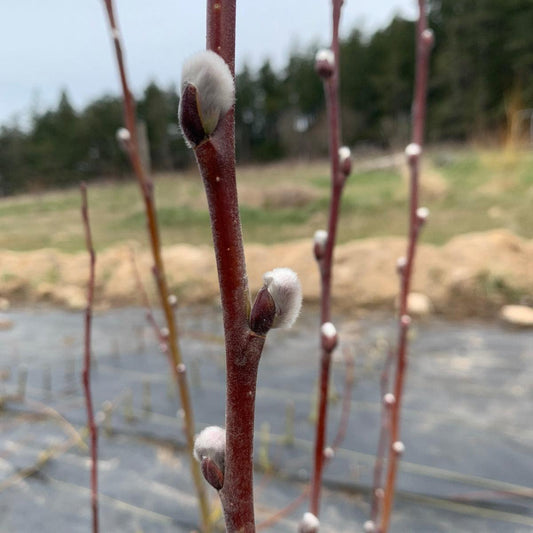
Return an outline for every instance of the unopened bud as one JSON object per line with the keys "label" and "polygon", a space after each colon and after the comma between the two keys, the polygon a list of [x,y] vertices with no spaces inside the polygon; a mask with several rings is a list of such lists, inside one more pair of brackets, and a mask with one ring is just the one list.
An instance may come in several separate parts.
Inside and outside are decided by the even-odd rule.
{"label": "unopened bud", "polygon": [[421,207],[416,210],[416,215],[419,226],[423,226],[426,222],[429,216],[429,209],[426,207]]}
{"label": "unopened bud", "polygon": [[309,512],[305,512],[299,524],[298,529],[298,533],[316,533],[319,531],[320,523],[319,519],[313,514]]}
{"label": "unopened bud", "polygon": [[388,407],[390,407],[394,405],[396,401],[394,394],[390,393],[386,393],[383,398],[383,403]]}
{"label": "unopened bud", "polygon": [[128,129],[121,127],[116,132],[116,137],[117,143],[118,143],[121,150],[126,151],[128,150],[130,141],[131,139],[131,135]]}
{"label": "unopened bud", "polygon": [[275,305],[275,315],[272,324],[272,328],[290,328],[294,323],[299,314],[302,303],[302,290],[300,282],[296,273],[292,270],[288,268],[276,268],[271,271],[265,273],[263,277],[265,285]]}
{"label": "unopened bud", "polygon": [[376,526],[375,522],[371,520],[368,520],[364,523],[363,528],[364,533],[375,533],[376,531]]}
{"label": "unopened bud", "polygon": [[171,307],[176,307],[177,303],[177,299],[176,295],[172,294],[171,293],[168,297],[168,302]]}
{"label": "unopened bud", "polygon": [[321,331],[321,336],[322,346],[325,351],[331,353],[336,346],[338,341],[338,337],[336,329],[332,322],[326,322],[322,324],[320,331]]}
{"label": "unopened bud", "polygon": [[422,152],[422,148],[420,144],[415,143],[411,143],[406,146],[405,150],[405,154],[409,163],[411,164],[415,162],[420,156]]}
{"label": "unopened bud", "polygon": [[319,261],[323,258],[325,254],[328,237],[328,232],[324,230],[317,230],[314,235],[314,252],[316,260]]}
{"label": "unopened bud", "polygon": [[342,173],[345,178],[349,176],[352,168],[351,151],[347,146],[343,146],[338,150],[340,169]]}
{"label": "unopened bud", "polygon": [[401,455],[404,453],[405,449],[405,445],[400,441],[396,441],[392,444],[392,448],[395,454],[396,453],[397,455]]}
{"label": "unopened bud", "polygon": [[404,272],[407,262],[406,258],[402,256],[403,257],[398,258],[396,264],[396,270],[399,275],[402,275]]}
{"label": "unopened bud", "polygon": [[426,47],[431,48],[434,44],[434,33],[431,29],[427,28],[422,32],[421,36],[422,42]]}
{"label": "unopened bud", "polygon": [[160,334],[162,338],[167,339],[169,336],[169,329],[166,327],[161,327],[160,330]]}
{"label": "unopened bud", "polygon": [[333,51],[330,49],[321,49],[316,53],[315,60],[315,69],[321,78],[325,79],[330,78],[334,71],[335,57]]}
{"label": "unopened bud", "polygon": [[411,323],[411,317],[408,315],[402,315],[400,319],[401,326],[405,328],[409,327]]}
{"label": "unopened bud", "polygon": [[335,452],[333,448],[331,447],[326,447],[324,450],[324,457],[329,460],[333,459],[335,456]]}
{"label": "unopened bud", "polygon": [[188,143],[193,147],[211,135],[217,127],[221,118],[233,107],[235,89],[232,75],[228,66],[221,56],[210,50],[206,50],[198,53],[185,62],[182,69],[181,94],[179,109],[179,119],[184,136]]}
{"label": "unopened bud", "polygon": [[218,490],[222,489],[224,478],[226,433],[223,428],[216,426],[209,426],[200,432],[195,439],[194,448],[194,456],[201,464],[203,476],[212,486]]}

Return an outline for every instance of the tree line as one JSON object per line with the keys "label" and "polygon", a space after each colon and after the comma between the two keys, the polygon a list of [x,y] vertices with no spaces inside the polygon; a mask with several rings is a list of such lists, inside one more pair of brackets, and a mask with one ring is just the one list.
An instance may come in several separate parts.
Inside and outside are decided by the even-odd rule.
{"label": "tree line", "polygon": [[[533,107],[533,5],[530,0],[430,0],[430,24],[437,37],[432,59],[427,130],[430,142],[476,140],[501,141],[509,132],[513,118],[521,110]],[[56,108],[34,114],[28,130],[15,126],[0,128],[0,194],[4,195],[27,189],[64,185],[95,177],[128,175],[128,162],[115,137],[116,131],[123,125],[121,100],[115,96],[103,96],[77,112],[63,91]],[[324,96],[321,81],[314,71],[314,57],[317,47],[313,45],[306,50],[291,53],[285,69],[276,70],[267,59],[257,71],[245,66],[236,77],[236,123],[237,157],[242,162],[264,161],[285,157],[316,157],[326,153]],[[402,147],[408,137],[414,68],[414,23],[397,17],[387,27],[367,36],[356,28],[341,42],[341,100],[345,141],[352,146],[367,144],[387,148]],[[137,100],[139,118],[146,126],[152,169],[162,171],[183,168],[191,162],[177,125],[178,94],[175,87],[162,88],[151,82]]]}

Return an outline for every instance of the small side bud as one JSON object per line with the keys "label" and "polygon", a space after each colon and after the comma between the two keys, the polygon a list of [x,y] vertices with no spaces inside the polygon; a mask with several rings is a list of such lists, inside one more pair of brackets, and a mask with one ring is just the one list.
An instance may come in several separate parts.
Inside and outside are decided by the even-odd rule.
{"label": "small side bud", "polygon": [[160,334],[161,338],[166,339],[168,339],[169,335],[169,329],[166,327],[161,327],[160,330]]}
{"label": "small side bud", "polygon": [[419,144],[415,143],[411,143],[406,146],[405,150],[405,154],[408,161],[408,163],[412,164],[419,158],[422,153],[422,148]]}
{"label": "small side bud", "polygon": [[333,459],[335,456],[335,452],[333,448],[331,447],[326,447],[324,450],[324,457],[329,460]]}
{"label": "small side bud", "polygon": [[403,275],[407,262],[406,258],[403,256],[399,258],[398,258],[396,262],[396,270],[398,275]]}
{"label": "small side bud", "polygon": [[216,426],[209,426],[200,432],[195,439],[194,448],[194,457],[201,463],[201,467],[204,477],[215,489],[219,490],[223,487],[224,477],[226,437],[226,433],[223,428]]}
{"label": "small side bud", "polygon": [[402,315],[400,319],[401,326],[404,328],[408,328],[411,324],[411,317],[408,315]]}
{"label": "small side bud", "polygon": [[343,175],[346,179],[350,175],[352,168],[351,150],[346,146],[342,146],[338,151],[340,168]]}
{"label": "small side bud", "polygon": [[416,214],[418,224],[421,228],[426,222],[429,216],[429,209],[426,207],[421,207],[417,209]]}
{"label": "small side bud", "polygon": [[129,144],[131,139],[131,135],[128,129],[123,127],[120,127],[116,132],[116,137],[117,143],[118,143],[121,150],[126,151],[129,149]]}
{"label": "small side bud", "polygon": [[385,406],[390,407],[391,407],[395,404],[396,400],[394,394],[390,393],[386,393],[383,398],[383,402]]}
{"label": "small side bud", "polygon": [[433,47],[435,38],[434,37],[434,33],[431,29],[427,28],[422,32],[421,37],[422,43],[429,49]]}
{"label": "small side bud", "polygon": [[302,290],[300,282],[296,273],[292,270],[288,268],[276,268],[271,271],[265,273],[263,277],[265,285],[275,305],[276,310],[272,325],[273,328],[290,328],[294,323],[299,314],[302,303]]}
{"label": "small side bud", "polygon": [[396,441],[392,444],[392,448],[395,454],[400,455],[402,455],[405,451],[405,445],[400,441]]}
{"label": "small side bud", "polygon": [[319,519],[313,514],[309,512],[305,512],[299,524],[298,529],[298,533],[318,533],[320,525]]}
{"label": "small side bud", "polygon": [[364,533],[374,533],[377,531],[375,522],[371,520],[368,520],[364,523],[363,528]]}
{"label": "small side bud", "polygon": [[322,260],[325,254],[328,237],[328,232],[324,230],[317,230],[314,235],[313,242],[314,240],[314,252],[316,260],[318,261]]}
{"label": "small side bud", "polygon": [[331,353],[335,348],[337,344],[338,340],[337,330],[334,325],[330,322],[325,322],[321,327],[321,340],[323,349],[327,352]]}
{"label": "small side bud", "polygon": [[168,304],[172,307],[176,307],[178,302],[177,297],[176,295],[172,294],[171,293],[168,297]]}
{"label": "small side bud", "polygon": [[181,94],[179,109],[179,119],[184,136],[189,144],[194,147],[213,133],[219,124],[220,120],[233,106],[235,89],[232,75],[228,66],[220,56],[211,50],[207,50],[198,53],[185,62],[182,69]]}
{"label": "small side bud", "polygon": [[331,77],[334,71],[335,61],[335,57],[333,51],[330,49],[322,49],[317,52],[315,58],[315,69],[319,76],[324,79],[327,79]]}

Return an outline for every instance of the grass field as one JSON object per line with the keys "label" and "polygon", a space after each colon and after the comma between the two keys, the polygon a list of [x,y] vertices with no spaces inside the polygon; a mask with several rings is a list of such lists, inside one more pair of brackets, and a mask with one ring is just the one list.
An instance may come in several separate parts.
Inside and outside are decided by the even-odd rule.
{"label": "grass field", "polygon": [[[440,149],[427,154],[423,171],[421,201],[431,209],[431,221],[424,231],[422,241],[440,244],[461,233],[504,227],[523,237],[533,238],[533,152],[514,152]],[[267,243],[310,237],[316,229],[325,228],[329,193],[328,167],[326,162],[283,164],[238,168],[242,219],[245,241]],[[343,201],[339,238],[340,242],[367,237],[405,234],[407,186],[406,173],[402,159],[390,157],[391,165],[382,165],[384,159],[356,161],[355,170],[347,183]],[[0,249],[28,250],[51,247],[70,252],[81,250],[84,245],[79,209],[80,196],[77,188],[34,194],[27,194],[0,200]],[[185,173],[155,176],[156,198],[164,244],[183,242],[194,244],[209,244],[211,240],[208,214],[201,181],[195,169]],[[143,206],[136,183],[132,181],[91,183],[89,187],[90,210],[96,248],[102,249],[123,240],[146,242]]]}

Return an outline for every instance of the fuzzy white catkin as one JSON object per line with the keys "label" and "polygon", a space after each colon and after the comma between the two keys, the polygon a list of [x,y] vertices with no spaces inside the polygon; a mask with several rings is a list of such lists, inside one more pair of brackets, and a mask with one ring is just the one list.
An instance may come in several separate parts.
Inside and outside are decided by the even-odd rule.
{"label": "fuzzy white catkin", "polygon": [[223,428],[216,426],[208,426],[201,431],[197,436],[194,443],[194,457],[199,461],[206,457],[212,459],[222,471],[224,467],[224,462],[226,442],[226,433]]}
{"label": "fuzzy white catkin", "polygon": [[325,230],[316,230],[314,234],[314,243],[319,246],[324,247],[326,245],[328,237],[328,232]]}
{"label": "fuzzy white catkin", "polygon": [[428,208],[426,207],[419,207],[416,212],[418,218],[423,219],[423,220],[427,219],[430,213]]}
{"label": "fuzzy white catkin", "polygon": [[183,65],[182,71],[181,88],[182,93],[188,83],[196,88],[201,121],[206,133],[211,134],[217,126],[220,119],[233,106],[235,93],[234,81],[230,69],[222,57],[209,49],[198,53],[191,57]]}
{"label": "fuzzy white catkin", "polygon": [[413,157],[420,156],[422,152],[422,148],[419,144],[415,143],[411,143],[406,146],[405,151],[405,155],[408,157]]}
{"label": "fuzzy white catkin", "polygon": [[129,142],[131,138],[130,131],[126,128],[122,127],[118,129],[116,133],[116,137],[117,141],[122,142]]}
{"label": "fuzzy white catkin", "polygon": [[399,454],[403,454],[405,450],[405,445],[400,441],[395,441],[392,446],[393,449],[395,453]]}
{"label": "fuzzy white catkin", "polygon": [[342,164],[343,162],[351,157],[351,152],[350,148],[346,146],[343,146],[339,148],[338,153],[340,163]]}
{"label": "fuzzy white catkin", "polygon": [[333,339],[337,334],[336,328],[335,327],[333,323],[329,322],[325,322],[321,327],[321,331],[322,335],[329,339]]}
{"label": "fuzzy white catkin", "polygon": [[375,533],[376,529],[376,526],[374,522],[370,520],[369,520],[365,522],[363,526],[363,529],[365,533]]}
{"label": "fuzzy white catkin", "polygon": [[318,518],[313,514],[309,512],[305,512],[299,525],[299,533],[314,533],[318,532],[320,526],[320,522]]}
{"label": "fuzzy white catkin", "polygon": [[276,308],[276,316],[272,327],[277,328],[290,328],[294,323],[300,312],[302,301],[302,290],[300,282],[296,273],[292,270],[288,268],[276,268],[264,274],[263,279],[269,293],[274,301]]}
{"label": "fuzzy white catkin", "polygon": [[334,52],[330,49],[319,49],[316,54],[315,59],[317,62],[322,61],[324,61],[330,64],[330,65],[334,65],[335,59]]}

